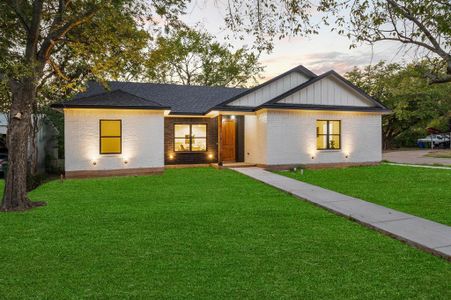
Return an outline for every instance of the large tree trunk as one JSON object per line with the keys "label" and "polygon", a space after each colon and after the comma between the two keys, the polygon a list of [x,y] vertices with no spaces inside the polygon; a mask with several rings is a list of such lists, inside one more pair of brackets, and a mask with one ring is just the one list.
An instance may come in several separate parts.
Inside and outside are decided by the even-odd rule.
{"label": "large tree trunk", "polygon": [[15,211],[28,209],[35,206],[40,206],[46,204],[41,202],[31,202],[27,196],[27,173],[29,138],[31,127],[31,115],[36,96],[36,78],[39,78],[44,67],[45,59],[38,60],[38,44],[43,5],[44,0],[34,0],[33,5],[31,22],[28,28],[27,41],[25,50],[24,61],[25,65],[29,73],[16,79],[12,78],[8,81],[12,95],[12,101],[11,105],[7,136],[8,152],[8,167],[3,198],[0,208],[1,211]]}
{"label": "large tree trunk", "polygon": [[32,77],[23,78],[21,82],[15,82],[11,84],[12,96],[12,103],[8,128],[7,142],[9,151],[8,163],[8,167],[3,198],[0,210],[5,211],[16,211],[28,209],[32,207],[46,205],[42,202],[31,202],[27,196],[27,173],[28,147],[31,125],[32,104],[34,103],[36,95],[36,86]]}
{"label": "large tree trunk", "polygon": [[28,173],[30,177],[33,177],[37,175],[38,171],[38,158],[39,152],[38,154],[37,139],[37,134],[39,130],[39,116],[36,109],[33,109],[34,113],[32,114],[31,121],[31,125],[29,145],[29,164]]}

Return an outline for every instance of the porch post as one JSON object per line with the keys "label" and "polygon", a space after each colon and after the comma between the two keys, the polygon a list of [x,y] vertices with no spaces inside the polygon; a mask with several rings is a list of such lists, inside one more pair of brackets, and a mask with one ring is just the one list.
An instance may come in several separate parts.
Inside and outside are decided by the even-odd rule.
{"label": "porch post", "polygon": [[221,151],[222,137],[222,116],[220,113],[218,116],[218,145],[217,150],[218,148],[218,155],[217,153],[218,159],[218,165],[222,165]]}

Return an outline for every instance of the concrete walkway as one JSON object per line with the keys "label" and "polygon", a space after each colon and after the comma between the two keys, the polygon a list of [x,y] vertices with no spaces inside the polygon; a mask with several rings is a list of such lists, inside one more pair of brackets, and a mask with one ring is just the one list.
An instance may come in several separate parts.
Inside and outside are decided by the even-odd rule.
{"label": "concrete walkway", "polygon": [[383,159],[390,162],[406,164],[421,165],[421,164],[426,165],[430,165],[439,164],[447,166],[451,166],[451,158],[440,158],[430,157],[424,156],[430,153],[435,151],[430,149],[428,150],[415,150],[397,151],[383,152]]}
{"label": "concrete walkway", "polygon": [[407,164],[396,163],[393,163],[387,162],[383,164],[399,166],[412,167],[422,168],[437,169],[451,170],[451,167],[440,166],[426,165]]}
{"label": "concrete walkway", "polygon": [[248,168],[231,168],[234,170],[250,177],[287,192],[301,199],[306,200],[335,213],[344,216],[416,247],[427,251],[451,261],[451,227],[401,212],[375,204],[345,195],[270,172],[264,170],[256,167],[250,167]]}

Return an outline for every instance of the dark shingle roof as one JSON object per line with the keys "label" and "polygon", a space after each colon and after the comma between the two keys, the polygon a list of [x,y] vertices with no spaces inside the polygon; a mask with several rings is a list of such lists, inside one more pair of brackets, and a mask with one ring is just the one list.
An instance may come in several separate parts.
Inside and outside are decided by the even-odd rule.
{"label": "dark shingle roof", "polygon": [[52,106],[58,108],[111,108],[111,107],[135,109],[169,109],[169,107],[162,106],[162,105],[156,102],[148,100],[120,90],[113,90],[113,91],[96,94],[91,96],[89,95],[79,96],[70,101],[63,103],[59,103]]}
{"label": "dark shingle roof", "polygon": [[[171,114],[204,114],[217,105],[230,98],[247,90],[243,88],[210,87],[204,86],[191,86],[171,84],[141,83],[135,82],[128,82],[110,81],[107,85],[111,91],[120,90],[126,93],[137,97],[143,100],[158,104],[164,107],[169,107],[171,110]],[[65,103],[66,107],[82,99],[88,103],[87,97],[97,96],[95,98],[101,98],[108,94],[106,89],[100,84],[96,82],[89,82],[87,91],[78,95],[73,99]],[[129,97],[119,103],[129,103]],[[89,105],[95,106],[91,99]]]}
{"label": "dark shingle roof", "polygon": [[[51,105],[55,108],[75,107],[82,108],[110,108],[161,109],[170,109],[170,114],[203,115],[212,110],[254,111],[264,108],[332,110],[347,111],[372,111],[389,112],[389,109],[335,72],[330,71],[318,76],[301,65],[282,74],[251,89],[184,85],[129,82],[112,81],[107,83],[107,89],[98,82],[89,82],[87,91],[76,96],[72,100],[62,103]],[[278,103],[278,101],[328,76],[334,76],[363,96],[374,105],[370,107],[327,106],[319,105],[301,105]],[[292,72],[300,72],[311,79],[257,107],[240,107],[227,105],[232,101],[267,85]]]}

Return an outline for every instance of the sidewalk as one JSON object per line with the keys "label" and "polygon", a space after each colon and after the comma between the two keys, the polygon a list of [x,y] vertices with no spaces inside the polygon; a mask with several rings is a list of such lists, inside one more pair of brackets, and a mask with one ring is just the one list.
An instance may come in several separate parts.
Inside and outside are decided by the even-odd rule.
{"label": "sidewalk", "polygon": [[451,166],[451,158],[441,158],[429,157],[425,156],[433,150],[419,150],[397,151],[392,151],[383,153],[383,159],[390,162],[396,163],[418,165],[429,165],[440,164],[446,166]]}
{"label": "sidewalk", "polygon": [[250,177],[287,192],[301,199],[306,200],[337,214],[347,217],[360,223],[366,226],[377,230],[404,242],[408,244],[442,257],[451,261],[451,227],[398,211],[332,191],[323,188],[270,172],[260,168],[254,167],[231,169]]}
{"label": "sidewalk", "polygon": [[441,166],[423,165],[413,164],[409,164],[395,163],[387,162],[383,164],[385,164],[399,166],[413,167],[422,168],[439,169],[451,170],[451,167]]}

